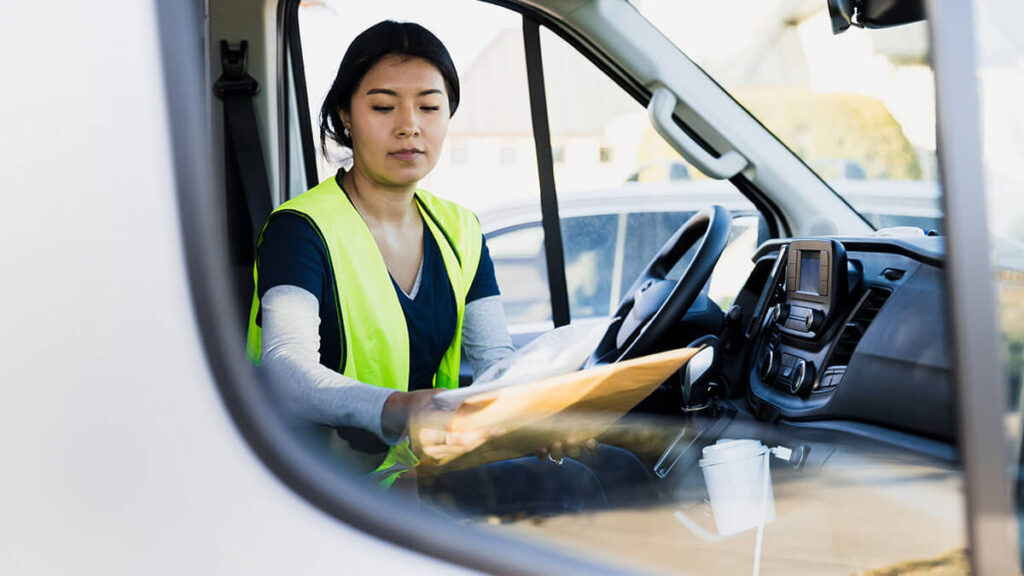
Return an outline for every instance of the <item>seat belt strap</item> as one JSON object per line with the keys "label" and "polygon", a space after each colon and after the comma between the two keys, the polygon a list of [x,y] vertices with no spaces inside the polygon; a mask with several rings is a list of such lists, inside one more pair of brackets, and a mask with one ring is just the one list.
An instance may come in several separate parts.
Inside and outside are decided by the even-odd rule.
{"label": "seat belt strap", "polygon": [[[233,188],[237,188],[239,183],[244,197],[251,227],[251,239],[254,247],[259,233],[272,208],[267,173],[252,98],[259,90],[259,83],[247,73],[247,41],[242,40],[238,49],[230,48],[226,40],[221,40],[220,44],[222,68],[222,76],[214,83],[214,93],[224,102],[225,136],[225,159],[229,199]],[[237,175],[237,182],[231,174]]]}

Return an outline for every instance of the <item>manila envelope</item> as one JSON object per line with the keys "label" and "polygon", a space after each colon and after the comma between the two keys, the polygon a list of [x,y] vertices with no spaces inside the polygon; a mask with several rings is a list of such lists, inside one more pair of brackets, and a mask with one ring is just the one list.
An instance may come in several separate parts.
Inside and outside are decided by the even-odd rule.
{"label": "manila envelope", "polygon": [[635,406],[684,365],[699,350],[694,347],[674,350],[525,383],[486,391],[468,398],[452,412],[432,411],[413,419],[409,430],[413,451],[420,460],[415,472],[422,475],[459,469],[531,454],[554,441],[582,442],[597,436]]}

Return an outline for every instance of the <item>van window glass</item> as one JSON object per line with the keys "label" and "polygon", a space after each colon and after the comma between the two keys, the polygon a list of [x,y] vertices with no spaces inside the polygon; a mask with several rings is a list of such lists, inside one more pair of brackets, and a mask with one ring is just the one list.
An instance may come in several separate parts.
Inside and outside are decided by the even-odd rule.
{"label": "van window glass", "polygon": [[[761,292],[781,306],[763,311],[738,355],[719,342],[720,368],[713,383],[728,390],[718,410],[690,406],[689,389],[680,407],[667,384],[601,438],[609,444],[629,448],[659,480],[659,496],[646,504],[587,515],[558,516],[541,522],[510,521],[512,529],[543,542],[556,542],[618,561],[669,572],[717,574],[746,572],[755,561],[766,572],[908,573],[924,563],[956,573],[966,571],[963,478],[953,438],[952,382],[949,374],[941,265],[851,249],[840,268],[823,266],[819,257],[817,270],[836,271],[844,303],[830,313],[829,328],[813,338],[795,327],[781,333],[782,304],[800,307],[808,300],[778,298],[798,277],[799,264],[793,264],[793,281],[781,275],[778,290],[769,282],[774,253],[752,263],[761,228],[756,210],[727,182],[711,182],[676,156],[649,127],[644,110],[557,36],[542,31],[542,48],[553,145],[563,150],[555,170],[565,244],[582,231],[573,221],[595,213],[618,215],[616,240],[625,256],[609,270],[613,293],[623,293],[677,227],[696,211],[717,202],[735,214],[728,243],[704,292],[723,313],[734,303],[743,311],[753,310]],[[931,228],[941,221],[937,194],[894,182],[888,190],[898,190],[911,206],[897,206],[876,188],[860,192],[880,222],[913,223]],[[846,180],[934,179],[934,144],[918,154],[895,126],[917,172],[862,174],[852,160],[831,166]],[[683,346],[695,335],[728,335],[719,315],[691,308],[671,339]],[[718,451],[751,449],[750,468],[715,477],[735,460],[715,456]],[[806,110],[808,101],[799,92],[778,102],[779,109]],[[727,25],[711,18],[706,36],[729,38]],[[772,494],[771,502],[738,504],[740,494]],[[758,19],[738,9],[727,14],[755,28]],[[732,504],[747,530],[729,526]],[[678,278],[693,250],[668,275]],[[810,148],[810,164],[828,165]],[[820,279],[802,286],[824,293]],[[699,13],[712,15],[721,8],[707,5]],[[887,267],[901,281],[880,276]],[[729,444],[740,439],[764,444]],[[612,149],[602,163],[601,147]]]}
{"label": "van window glass", "polygon": [[[626,215],[606,215],[565,218],[562,222],[563,247],[567,276],[570,308],[578,318],[606,317],[613,311],[619,300],[612,292],[612,284],[607,275],[620,275],[624,262],[618,221]],[[535,333],[537,329],[549,329],[552,320],[550,298],[547,289],[547,273],[543,242],[543,228],[537,219],[526,225],[497,231],[488,235],[488,244],[494,263],[499,284],[504,287],[502,294],[507,320],[514,335]],[[523,277],[530,278],[529,282],[523,281]]]}
{"label": "van window glass", "polygon": [[566,272],[571,311],[577,317],[606,317],[614,310],[610,301],[611,291],[611,284],[606,277],[610,270],[614,273],[618,243],[617,233],[619,217],[615,215],[600,215],[567,219],[562,220],[562,231],[566,264]]}
{"label": "van window glass", "polygon": [[726,2],[633,0],[632,4],[669,39],[735,97],[748,110],[875,226],[920,226],[941,231],[940,196],[936,159],[934,81],[928,58],[927,30],[924,22],[869,32],[852,28],[839,35],[833,35],[826,3],[747,2],[732,0]]}
{"label": "van window glass", "polygon": [[[554,373],[558,380],[510,426],[523,444],[503,444],[509,428],[485,429],[486,448],[459,461],[444,461],[461,430],[443,428],[411,476],[418,504],[456,522],[612,563],[627,572],[745,574],[756,562],[765,574],[906,573],[922,565],[961,569],[965,564],[963,479],[955,445],[941,263],[869,249],[842,251],[823,237],[803,249],[830,276],[798,283],[799,253],[787,278],[787,260],[775,257],[789,239],[777,239],[753,262],[763,225],[757,210],[731,183],[707,179],[670,149],[651,127],[645,110],[582,54],[542,26],[541,45],[572,322],[565,332],[553,334],[540,217],[537,166],[526,80],[522,16],[491,3],[450,0],[375,3],[329,0],[303,4],[300,11],[312,117],[352,36],[384,18],[421,22],[450,47],[462,81],[462,100],[438,166],[421,186],[476,210],[488,240],[510,327],[518,346],[539,335],[549,336],[546,356],[524,356],[503,374],[522,375],[521,387]],[[731,234],[697,305],[680,310],[646,352],[677,349],[699,341],[708,353],[681,370],[674,366],[619,412],[608,408],[624,397],[612,394],[595,403],[579,402],[568,416],[543,412],[548,402],[572,399],[562,385],[594,348],[592,331],[613,325],[607,341],[622,349],[646,334],[641,319],[632,334],[623,319],[609,319],[644,266],[689,216],[712,205],[724,206],[732,216]],[[299,432],[328,438],[319,457],[345,462],[338,438],[361,441],[352,431],[317,425]],[[534,458],[523,447],[557,440],[572,444],[598,442],[597,454],[576,450]],[[784,301],[786,283],[843,295],[824,313],[819,299]],[[472,388],[454,391],[476,399],[461,415],[483,419],[498,402]],[[730,31],[712,17],[718,6],[699,10],[713,36],[730,37]],[[345,159],[329,149],[320,176],[328,179]],[[840,172],[852,181],[860,173],[843,157]],[[757,14],[732,9],[734,18],[757,21]],[[803,109],[800,93],[780,108]],[[678,278],[692,252],[668,276]],[[510,388],[511,398],[528,397],[523,388]],[[914,218],[936,218],[935,214],[912,212]],[[622,381],[633,386],[640,371]],[[636,1],[645,11],[656,3]],[[735,304],[736,318],[724,315]]]}
{"label": "van window glass", "polygon": [[524,225],[491,232],[487,237],[488,246],[494,263],[497,281],[502,290],[501,295],[507,321],[511,327],[529,326],[532,331],[549,329],[552,325],[552,317],[544,245],[544,230],[537,221]]}
{"label": "van window glass", "polygon": [[[614,312],[639,274],[662,246],[690,216],[712,204],[722,204],[736,216],[756,214],[756,210],[730,183],[711,181],[692,168],[656,134],[643,107],[575,49],[547,29],[541,29],[542,54],[552,146],[563,151],[563,161],[555,164],[555,176],[566,256],[566,274],[570,292],[570,309],[572,321],[608,314],[585,303],[580,294],[603,294],[610,299],[609,311]],[[604,234],[608,265],[597,275],[581,261],[572,266],[570,258],[590,258],[583,252],[573,252],[587,238],[594,238]],[[739,289],[744,278],[738,277],[732,284],[720,287],[724,299],[730,300]],[[578,218],[579,213],[602,214],[619,218],[613,229],[612,219]],[[749,268],[754,249],[750,247],[743,266]],[[611,238],[622,244],[617,249]]]}

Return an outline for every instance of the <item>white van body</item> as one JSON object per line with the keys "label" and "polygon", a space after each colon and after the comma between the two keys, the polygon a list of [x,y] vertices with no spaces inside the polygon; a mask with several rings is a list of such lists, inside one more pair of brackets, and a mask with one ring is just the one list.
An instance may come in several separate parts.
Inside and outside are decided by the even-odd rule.
{"label": "white van body", "polygon": [[5,206],[0,215],[4,248],[0,254],[7,281],[0,303],[4,400],[0,402],[2,473],[0,487],[0,574],[257,574],[462,573],[466,571],[368,536],[335,520],[293,493],[260,462],[234,425],[218,393],[202,347],[189,292],[179,221],[155,7],[151,2],[82,3],[7,3],[0,41],[6,62],[1,169]]}

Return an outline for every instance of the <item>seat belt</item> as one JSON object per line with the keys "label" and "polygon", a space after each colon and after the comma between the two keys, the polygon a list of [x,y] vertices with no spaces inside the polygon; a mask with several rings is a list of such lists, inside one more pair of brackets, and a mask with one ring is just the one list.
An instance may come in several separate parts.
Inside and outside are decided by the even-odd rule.
{"label": "seat belt", "polygon": [[[224,116],[225,165],[230,243],[233,263],[250,265],[254,259],[255,242],[264,223],[272,209],[267,172],[252,99],[259,91],[259,83],[247,73],[247,41],[242,40],[238,48],[230,48],[226,40],[220,40],[222,74],[214,85],[214,93],[223,101]],[[232,233],[232,226],[237,226],[238,196],[242,196],[248,213],[249,234],[239,231]],[[241,237],[247,237],[249,241],[242,247]]]}
{"label": "seat belt", "polygon": [[231,49],[225,39],[220,41],[222,74],[214,84],[214,94],[223,101],[224,120],[225,170],[225,211],[228,251],[238,316],[242,325],[248,326],[249,308],[253,293],[253,267],[256,257],[256,241],[264,223],[272,211],[268,177],[252,99],[259,91],[259,83],[247,73],[247,41],[242,40],[238,48]]}

